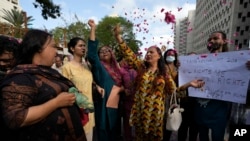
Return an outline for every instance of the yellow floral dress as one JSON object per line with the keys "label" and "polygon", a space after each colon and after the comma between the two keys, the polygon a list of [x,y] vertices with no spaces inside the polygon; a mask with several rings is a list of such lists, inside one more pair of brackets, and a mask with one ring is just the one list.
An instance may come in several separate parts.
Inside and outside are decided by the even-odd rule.
{"label": "yellow floral dress", "polygon": [[[158,72],[152,72],[146,70],[142,77],[141,82],[137,83],[135,96],[134,101],[134,105],[132,106],[130,118],[130,125],[135,127],[136,141],[161,141],[163,138],[163,125],[164,125],[163,121],[165,110],[165,99],[167,95],[172,93],[176,87],[174,82],[171,77],[165,77],[167,78],[157,76]],[[127,47],[125,43],[121,43],[120,46],[120,51],[123,53],[125,60],[137,70],[140,70],[141,67],[144,67],[142,60],[138,59],[131,49]],[[165,92],[165,87],[168,87],[169,92]],[[157,85],[153,85],[154,82]]]}
{"label": "yellow floral dress", "polygon": [[[72,62],[68,62],[62,66],[62,75],[64,76],[73,82],[79,91],[83,94],[88,97],[89,101],[89,102],[93,103],[92,92],[92,87],[93,77],[91,72],[87,66],[87,65],[82,64],[82,66],[78,66],[76,65]],[[95,126],[94,113],[89,113],[89,121],[84,127],[85,132],[86,134],[90,132],[93,128]],[[82,108],[84,108],[83,106]]]}

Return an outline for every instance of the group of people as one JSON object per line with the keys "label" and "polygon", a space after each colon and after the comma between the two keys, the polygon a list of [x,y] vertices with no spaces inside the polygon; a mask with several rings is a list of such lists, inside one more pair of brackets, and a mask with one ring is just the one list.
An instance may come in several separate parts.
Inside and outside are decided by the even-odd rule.
{"label": "group of people", "polygon": [[[125,141],[166,141],[170,139],[171,131],[166,130],[167,105],[170,95],[176,92],[183,97],[188,97],[186,95],[188,87],[200,88],[204,86],[205,82],[199,79],[194,79],[181,86],[178,85],[178,67],[182,64],[178,60],[176,50],[169,50],[163,53],[159,47],[155,46],[150,46],[143,60],[137,57],[135,53],[130,49],[122,38],[120,26],[116,26],[113,31],[116,40],[119,45],[118,49],[122,57],[121,61],[117,59],[111,47],[107,46],[98,47],[98,41],[95,35],[96,25],[93,20],[89,20],[90,32],[88,42],[79,37],[75,37],[70,40],[68,44],[68,52],[72,54],[72,60],[66,63],[59,62],[57,67],[62,65],[59,70],[51,66],[58,61],[57,46],[52,35],[44,31],[36,29],[31,29],[23,36],[21,44],[13,38],[5,36],[0,36],[0,60],[1,78],[0,87],[1,91],[0,98],[0,120],[1,135],[10,140],[17,140],[21,141],[36,140],[93,141],[91,140],[104,141],[119,141],[121,133],[121,125],[120,117],[123,116],[123,122],[124,132],[123,136]],[[195,99],[188,98],[183,106],[188,108],[186,115],[192,115],[190,123],[183,114],[183,120],[178,137],[180,141],[186,140],[187,130],[189,127],[190,141],[196,139],[198,134],[201,141],[208,141],[208,130],[212,128],[212,141],[222,141],[224,136],[229,114],[229,103],[217,100],[206,100],[207,107],[205,108],[197,104],[204,99]],[[226,35],[222,32],[213,32],[208,41],[210,45],[208,48],[211,53],[226,51]],[[79,104],[79,100],[94,104],[94,110],[91,110]],[[78,89],[77,94],[70,92],[71,87]],[[250,61],[247,64],[250,69]]]}

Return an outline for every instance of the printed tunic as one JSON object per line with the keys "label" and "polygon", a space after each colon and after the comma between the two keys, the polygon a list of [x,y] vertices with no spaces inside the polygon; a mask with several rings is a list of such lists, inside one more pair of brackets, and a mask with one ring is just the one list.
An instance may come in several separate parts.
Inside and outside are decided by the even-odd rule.
{"label": "printed tunic", "polygon": [[[136,132],[137,140],[143,140],[144,135],[154,135],[152,139],[157,140],[163,140],[163,121],[165,109],[165,99],[167,94],[172,94],[172,93],[176,87],[174,82],[171,77],[165,77],[167,78],[157,76],[158,71],[154,72],[148,71],[146,70],[144,74],[142,74],[142,79],[140,83],[137,83],[135,96],[134,100],[134,104],[131,111],[130,120],[130,125],[135,126]],[[129,65],[133,66],[137,71],[144,67],[142,61],[138,59],[131,49],[127,47],[125,43],[120,43],[120,49]],[[168,93],[165,87],[168,87]],[[153,85],[154,82],[157,85]]]}

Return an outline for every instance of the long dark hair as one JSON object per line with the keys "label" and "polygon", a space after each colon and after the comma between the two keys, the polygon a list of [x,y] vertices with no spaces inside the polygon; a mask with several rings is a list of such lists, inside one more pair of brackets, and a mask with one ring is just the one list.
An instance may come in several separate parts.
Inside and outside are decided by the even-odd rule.
{"label": "long dark hair", "polygon": [[[169,76],[168,75],[166,70],[165,63],[163,58],[162,53],[160,48],[156,46],[152,46],[148,48],[155,48],[157,52],[160,56],[160,57],[157,63],[158,69],[157,77],[154,79],[153,83],[153,87],[156,87],[157,83],[156,83],[159,78],[163,78],[165,81],[165,89],[168,93],[169,89],[168,84],[167,85],[168,80],[167,80]],[[141,83],[142,78],[143,74],[147,71],[149,67],[149,63],[145,61],[144,62],[144,68],[140,68],[140,70],[138,70],[138,74],[136,80],[136,85],[139,86],[138,82],[139,83]]]}
{"label": "long dark hair", "polygon": [[18,49],[17,61],[16,64],[32,64],[32,60],[35,54],[41,52],[45,43],[46,43],[48,39],[52,38],[52,35],[45,31],[44,31],[37,29],[30,29],[24,36],[21,43],[19,48]]}

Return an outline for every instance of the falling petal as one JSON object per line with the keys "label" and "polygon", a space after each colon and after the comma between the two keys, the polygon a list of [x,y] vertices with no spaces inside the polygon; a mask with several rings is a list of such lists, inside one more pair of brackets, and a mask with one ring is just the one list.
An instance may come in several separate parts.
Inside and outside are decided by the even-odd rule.
{"label": "falling petal", "polygon": [[221,0],[221,4],[226,4],[226,0]]}
{"label": "falling petal", "polygon": [[177,7],[178,11],[181,11],[183,9],[181,7]]}
{"label": "falling petal", "polygon": [[169,12],[166,12],[165,15],[165,21],[167,24],[171,23],[175,23],[175,16]]}
{"label": "falling petal", "polygon": [[239,50],[239,46],[237,46],[239,45],[235,46],[235,50]]}
{"label": "falling petal", "polygon": [[239,34],[240,33],[236,32],[232,35],[235,37],[239,35]]}
{"label": "falling petal", "polygon": [[188,28],[187,33],[188,31],[188,33],[192,31],[192,28]]}
{"label": "falling petal", "polygon": [[201,58],[205,58],[209,55],[205,54],[201,54],[200,56]]}
{"label": "falling petal", "polygon": [[219,54],[215,53],[212,55],[216,57],[216,56]]}
{"label": "falling petal", "polygon": [[161,10],[161,14],[164,10],[164,9],[163,7]]}

